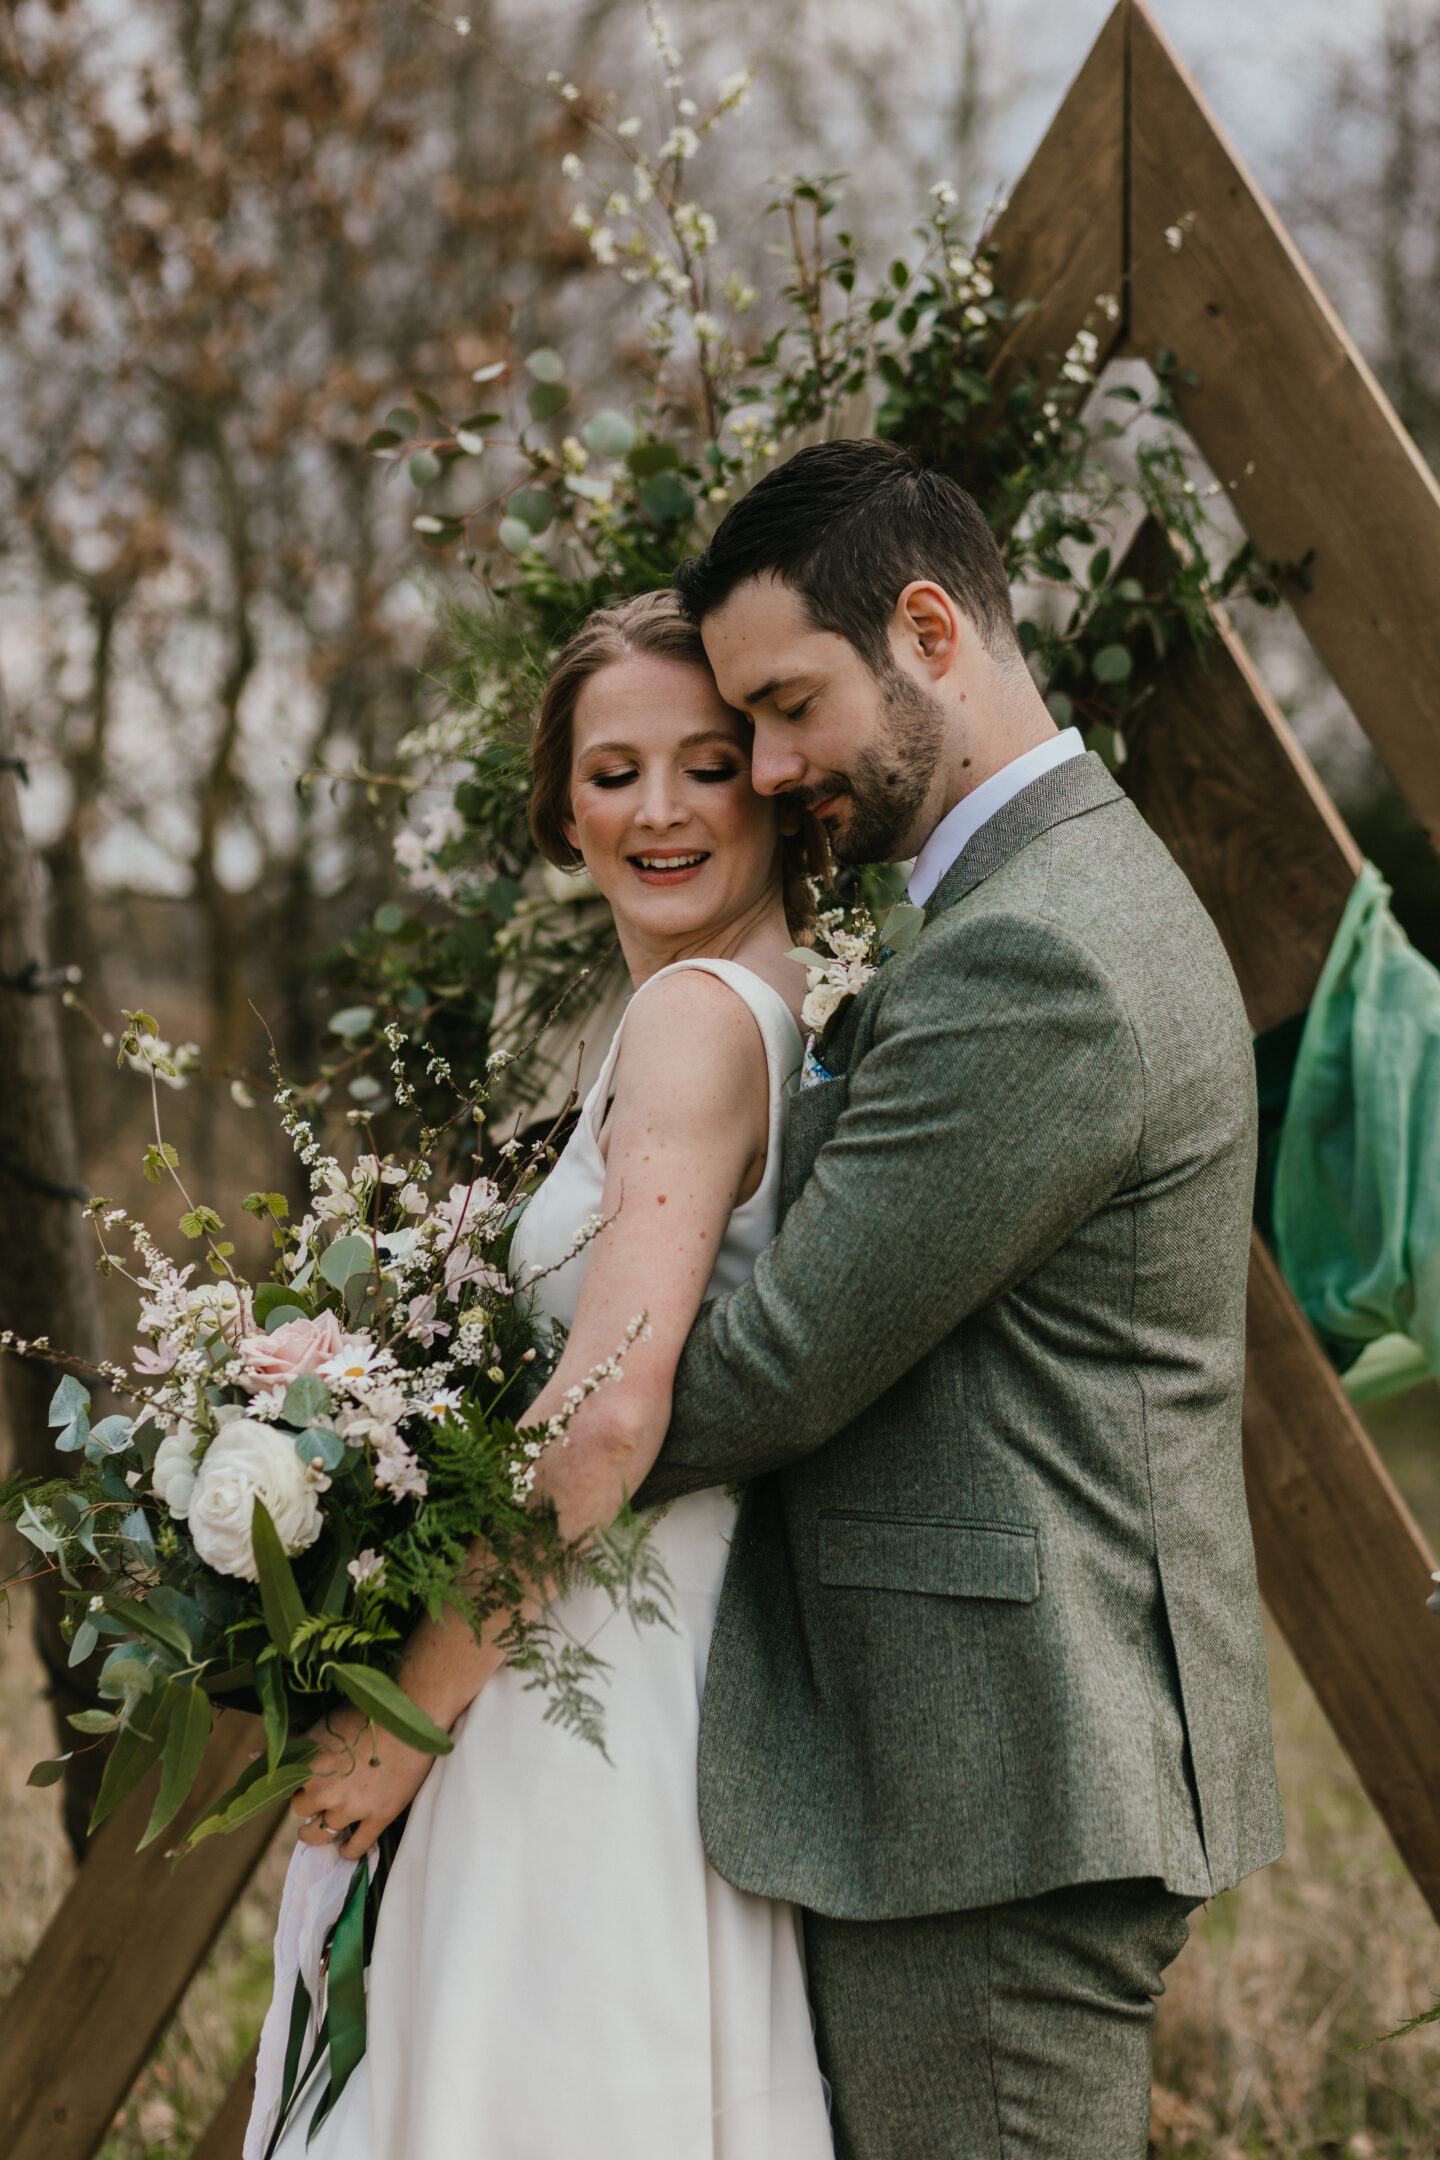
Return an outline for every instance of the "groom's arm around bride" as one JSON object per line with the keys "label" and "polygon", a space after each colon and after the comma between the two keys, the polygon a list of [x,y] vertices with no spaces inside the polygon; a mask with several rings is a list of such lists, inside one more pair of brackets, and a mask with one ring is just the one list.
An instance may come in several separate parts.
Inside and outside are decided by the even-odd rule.
{"label": "groom's arm around bride", "polygon": [[1275,1857],[1282,1840],[1239,1440],[1245,1286],[1255,1138],[1250,1034],[1215,930],[1173,861],[1095,757],[1066,754],[1019,660],[996,552],[967,497],[885,445],[834,443],[800,455],[736,507],[682,585],[727,696],[755,719],[755,785],[796,791],[823,816],[841,858],[915,852],[938,878],[921,935],[842,1009],[822,1048],[830,1078],[796,1098],[787,1139],[785,1221],[748,1284],[704,1308],[678,1368],[672,1430],[642,1500],[748,1480],[710,1660],[701,1748],[701,1807],[710,1858],[738,1886],[804,1906],[823,2065],[835,2083],[837,2142],[858,2160],[1059,2154],[1125,2160],[1144,2151],[1151,1999],[1193,1904]]}

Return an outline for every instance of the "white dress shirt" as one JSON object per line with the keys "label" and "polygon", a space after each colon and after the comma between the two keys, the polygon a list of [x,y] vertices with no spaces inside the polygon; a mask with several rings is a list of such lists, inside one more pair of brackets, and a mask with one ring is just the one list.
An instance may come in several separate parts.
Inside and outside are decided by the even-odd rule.
{"label": "white dress shirt", "polygon": [[977,831],[1025,786],[1068,759],[1084,754],[1085,746],[1080,730],[1070,727],[1015,759],[976,787],[948,812],[919,851],[908,881],[908,899],[915,905],[924,906]]}

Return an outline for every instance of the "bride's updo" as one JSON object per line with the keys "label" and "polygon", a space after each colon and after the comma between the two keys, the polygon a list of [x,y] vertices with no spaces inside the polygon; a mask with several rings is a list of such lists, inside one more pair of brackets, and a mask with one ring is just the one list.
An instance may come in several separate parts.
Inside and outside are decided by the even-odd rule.
{"label": "bride's updo", "polygon": [[[568,810],[573,754],[573,720],[583,686],[603,668],[637,655],[671,660],[696,667],[714,680],[699,629],[683,615],[673,591],[659,590],[593,613],[567,643],[553,668],[540,701],[530,741],[532,784],[528,809],[529,827],[541,855],[564,870],[577,867],[582,859],[565,835],[562,821]],[[823,830],[809,812],[801,812],[801,830],[782,839],[783,900],[790,930],[797,938],[809,932],[816,913],[808,877],[828,878],[831,866]]]}

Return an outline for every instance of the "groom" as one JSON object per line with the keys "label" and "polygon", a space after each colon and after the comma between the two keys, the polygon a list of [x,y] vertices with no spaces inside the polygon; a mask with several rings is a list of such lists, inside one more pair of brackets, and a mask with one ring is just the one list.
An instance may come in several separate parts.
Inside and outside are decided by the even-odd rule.
{"label": "groom", "polygon": [[1196,1904],[1276,1857],[1283,1841],[1239,1439],[1247,1253],[1255,1152],[1253,1064],[1244,1010],[1215,930],[1171,857],[1073,729],[1058,734],[1020,655],[1002,561],[976,504],[957,486],[882,442],[832,442],[800,452],[730,510],[706,551],[675,574],[727,700],[754,720],[754,785],[812,808],[842,863],[916,859],[909,886],[926,925],[833,1019],[788,1126],[784,1225],[747,1284],[705,1307],[681,1359],[671,1431],[643,1504],[712,1484],[748,1483],[711,1650],[701,1741],[700,1804],[710,1860],[732,1884],[803,1907],[810,1985],[841,2160],[1138,2160],[1146,2152],[1153,2002]]}

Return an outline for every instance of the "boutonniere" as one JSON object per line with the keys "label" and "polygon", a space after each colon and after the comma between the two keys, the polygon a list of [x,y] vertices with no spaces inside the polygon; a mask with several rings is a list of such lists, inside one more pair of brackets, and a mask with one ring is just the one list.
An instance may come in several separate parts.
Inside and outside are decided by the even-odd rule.
{"label": "boutonniere", "polygon": [[813,946],[792,948],[789,957],[807,969],[807,994],[801,1010],[801,1025],[809,1030],[802,1086],[831,1077],[817,1057],[817,1049],[844,1002],[866,986],[886,960],[913,942],[925,922],[924,909],[901,901],[890,908],[878,925],[867,908],[838,906],[821,912],[816,919]]}

